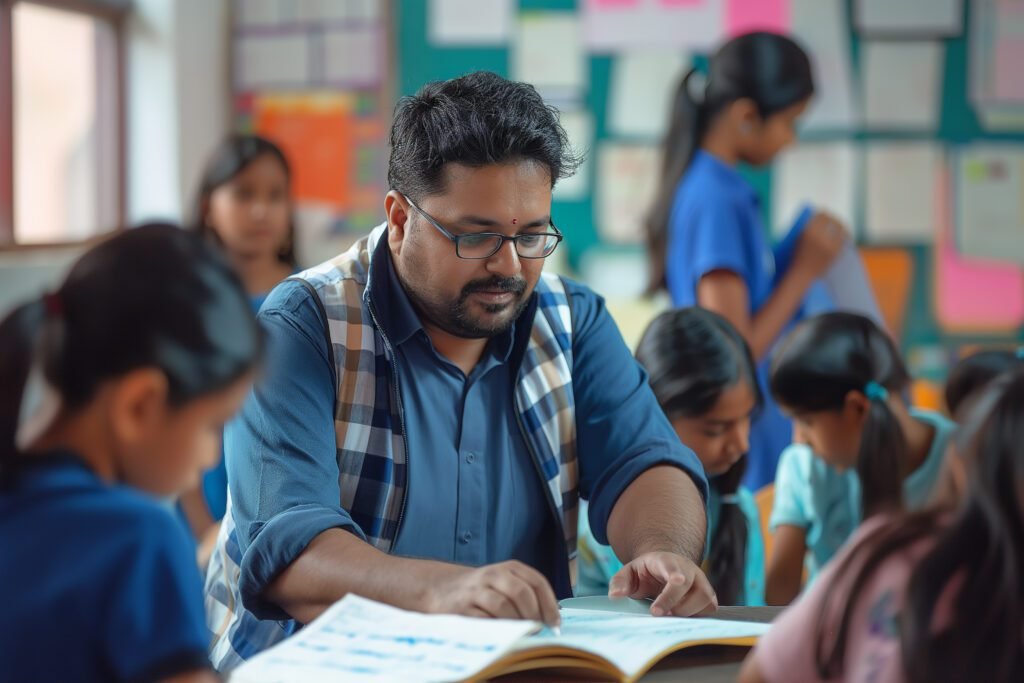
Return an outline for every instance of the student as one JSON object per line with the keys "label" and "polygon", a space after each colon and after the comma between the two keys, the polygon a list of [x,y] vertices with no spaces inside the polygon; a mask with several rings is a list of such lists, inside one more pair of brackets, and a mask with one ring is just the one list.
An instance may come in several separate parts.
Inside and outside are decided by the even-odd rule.
{"label": "student", "polygon": [[[637,358],[647,372],[654,394],[682,442],[694,450],[709,478],[707,559],[704,567],[721,605],[764,605],[764,547],[757,506],[749,490],[740,484],[745,467],[751,417],[762,402],[754,363],[744,340],[726,319],[704,309],[692,307],[667,311],[656,318],[647,329],[638,345]],[[580,517],[580,595],[606,594],[609,581],[622,566],[609,547],[597,543],[590,531],[584,502]]]}
{"label": "student", "polygon": [[798,603],[783,614],[749,657],[739,679],[744,683],[799,681],[873,681],[877,683],[929,683],[933,681],[1008,683],[1018,681],[1024,668],[1024,641],[1020,635],[1024,616],[1024,428],[1024,373],[1017,371],[995,380],[970,409],[957,443],[965,458],[968,486],[964,501],[959,506],[871,520],[860,529],[851,543]]}
{"label": "student", "polygon": [[5,592],[0,648],[5,677],[19,681],[216,681],[209,669],[201,580],[193,559],[193,545],[181,523],[154,496],[168,496],[193,483],[217,456],[222,425],[237,409],[247,391],[262,342],[239,281],[226,262],[201,241],[174,226],[149,225],[121,233],[85,254],[56,292],[18,308],[0,324],[0,560]]}
{"label": "student", "polygon": [[[776,274],[774,256],[767,243],[757,194],[736,169],[737,164],[766,165],[795,139],[794,128],[815,92],[808,55],[789,38],[769,33],[753,33],[730,40],[712,56],[706,84],[698,88],[695,70],[686,75],[676,93],[666,139],[661,184],[647,223],[651,274],[650,291],[667,287],[675,307],[697,305],[715,311],[731,322],[747,341],[759,366],[761,388],[767,387],[766,358],[771,347],[799,310],[807,290],[841,252],[847,234],[837,220],[823,212],[815,215],[804,230],[789,268]],[[769,399],[752,428],[746,485],[755,491],[773,480],[779,455],[788,444],[791,428]]]}
{"label": "student", "polygon": [[[249,296],[253,312],[257,312],[272,288],[297,270],[295,251],[289,164],[282,151],[270,141],[254,135],[235,135],[225,140],[213,153],[206,166],[199,188],[194,216],[193,230],[221,247],[241,277]],[[199,544],[199,564],[205,568],[216,539],[216,533],[226,508],[227,476],[222,456],[216,466],[204,475],[201,485],[182,494],[180,505]]]}
{"label": "student", "polygon": [[911,380],[891,339],[868,318],[852,313],[827,313],[802,322],[782,342],[771,367],[771,389],[779,405],[794,421],[794,445],[786,450],[780,460],[770,525],[776,535],[767,573],[766,597],[769,604],[787,604],[799,593],[805,563],[811,579],[830,560],[864,518],[905,507],[915,509],[927,503],[939,481],[947,444],[956,425],[940,414],[908,408],[903,397]]}

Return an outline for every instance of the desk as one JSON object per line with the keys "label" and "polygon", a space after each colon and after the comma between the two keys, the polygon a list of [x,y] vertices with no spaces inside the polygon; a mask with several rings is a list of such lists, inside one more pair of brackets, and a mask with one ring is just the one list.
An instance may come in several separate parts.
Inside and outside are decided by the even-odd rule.
{"label": "desk", "polygon": [[[665,659],[641,679],[644,683],[734,683],[748,648],[725,646],[700,646],[681,651]],[[782,611],[781,607],[721,607],[714,617],[722,619],[769,623]],[[531,673],[530,672],[505,676],[494,679],[494,683],[579,683],[595,680],[587,676],[567,676],[554,678],[549,674]]]}

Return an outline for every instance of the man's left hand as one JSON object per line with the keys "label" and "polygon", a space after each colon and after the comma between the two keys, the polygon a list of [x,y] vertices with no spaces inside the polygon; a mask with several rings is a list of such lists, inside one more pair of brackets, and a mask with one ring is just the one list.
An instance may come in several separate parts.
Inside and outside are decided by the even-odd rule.
{"label": "man's left hand", "polygon": [[649,552],[636,557],[613,576],[609,584],[609,598],[654,599],[651,609],[652,616],[704,616],[714,613],[718,607],[717,597],[705,574],[689,559],[681,555],[668,552]]}

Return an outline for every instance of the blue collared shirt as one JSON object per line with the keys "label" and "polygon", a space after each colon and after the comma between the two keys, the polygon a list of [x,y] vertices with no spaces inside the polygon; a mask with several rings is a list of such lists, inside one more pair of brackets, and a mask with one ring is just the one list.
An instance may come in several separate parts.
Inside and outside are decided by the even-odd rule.
{"label": "blue collared shirt", "polygon": [[[409,447],[407,506],[393,553],[477,565],[516,558],[540,570],[563,597],[568,597],[568,586],[555,578],[564,574],[564,544],[541,478],[517,426],[513,395],[516,372],[515,340],[531,331],[524,323],[491,340],[483,357],[468,377],[433,349],[387,258],[388,276],[371,278],[371,297],[382,327],[394,346]],[[361,531],[340,503],[334,422],[335,369],[325,334],[325,321],[315,300],[303,284],[288,280],[273,291],[258,316],[268,335],[266,374],[226,432],[226,458],[234,517],[243,554],[239,587],[248,607],[264,618],[281,617],[280,611],[259,599],[267,584],[294,560],[315,536],[332,527]],[[619,495],[640,473],[657,464],[671,464],[687,471],[705,496],[708,488],[698,459],[679,441],[599,297],[580,285],[566,282],[573,318],[573,374],[581,496],[591,499],[590,518],[596,537],[605,541],[607,520]]]}

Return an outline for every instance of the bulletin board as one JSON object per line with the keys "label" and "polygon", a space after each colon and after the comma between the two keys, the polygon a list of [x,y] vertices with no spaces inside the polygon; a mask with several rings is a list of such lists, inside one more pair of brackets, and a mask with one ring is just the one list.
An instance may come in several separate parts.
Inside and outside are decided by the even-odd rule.
{"label": "bulletin board", "polygon": [[[899,327],[901,341],[915,375],[941,379],[957,350],[968,345],[1015,345],[1024,340],[1021,327],[986,329],[983,324],[965,330],[939,324],[941,311],[935,299],[939,272],[957,272],[956,263],[944,258],[933,241],[910,245],[873,245],[867,248],[868,269],[880,269],[882,286],[888,292],[906,291],[905,300],[887,306],[902,318]],[[988,141],[996,145],[1024,144],[1024,125],[1018,131],[994,132],[983,127],[968,96],[974,86],[969,80],[968,37],[974,0],[967,0],[962,4],[951,2],[963,16],[963,24],[956,34],[935,39],[944,49],[943,63],[939,71],[941,102],[934,125],[929,132],[903,131],[898,124],[890,130],[874,128],[869,131],[858,123],[845,130],[801,133],[801,138],[812,142],[849,141],[865,147],[875,143],[933,143],[945,154],[965,145]],[[479,68],[510,76],[511,45],[468,46],[458,45],[439,46],[431,37],[431,0],[396,0],[394,16],[398,95],[412,93],[428,81],[454,77]],[[565,232],[569,263],[577,269],[586,264],[589,252],[641,253],[642,246],[608,245],[596,223],[602,207],[597,175],[591,167],[580,196],[569,199],[555,198],[553,213],[557,224]],[[614,142],[629,146],[631,137],[610,132],[609,119],[612,73],[620,56],[601,54],[588,54],[585,73],[587,81],[578,106],[592,113],[594,143],[589,152],[593,163],[603,143]],[[858,81],[861,51],[867,49],[857,23],[855,0],[842,0],[853,80]],[[766,225],[772,225],[773,170],[742,168],[744,174],[760,193]],[[585,0],[512,0],[518,12],[581,12]],[[860,204],[850,221],[860,242],[865,238],[865,212]],[[895,29],[892,35],[872,36],[873,50],[880,54],[889,48],[884,41],[900,39],[901,31]],[[1012,274],[997,281],[1013,288],[1018,281]],[[706,52],[691,55],[699,67],[706,58]],[[1012,3],[1020,0],[985,0]],[[1024,298],[1024,290],[1012,294]]]}

